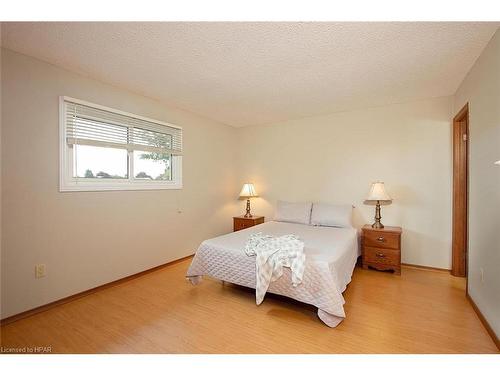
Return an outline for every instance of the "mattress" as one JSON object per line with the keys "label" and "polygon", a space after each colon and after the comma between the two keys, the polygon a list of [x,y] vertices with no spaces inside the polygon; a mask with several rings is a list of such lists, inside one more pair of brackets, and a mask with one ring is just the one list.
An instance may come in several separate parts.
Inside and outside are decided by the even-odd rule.
{"label": "mattress", "polygon": [[291,223],[271,221],[256,226],[207,240],[200,245],[187,272],[187,278],[194,284],[200,283],[202,276],[206,275],[232,283],[255,289],[256,281],[255,257],[250,257],[245,254],[244,249],[245,244],[250,234],[260,232],[274,236],[279,236],[287,234],[294,234],[304,241],[304,251],[306,255],[306,264],[302,282],[297,287],[292,286],[290,269],[285,268],[283,276],[270,284],[268,292],[285,296],[318,307],[318,317],[328,326],[335,327],[345,318],[343,292],[350,281],[357,258],[360,254],[359,250],[357,229],[351,228],[344,228],[322,227]]}

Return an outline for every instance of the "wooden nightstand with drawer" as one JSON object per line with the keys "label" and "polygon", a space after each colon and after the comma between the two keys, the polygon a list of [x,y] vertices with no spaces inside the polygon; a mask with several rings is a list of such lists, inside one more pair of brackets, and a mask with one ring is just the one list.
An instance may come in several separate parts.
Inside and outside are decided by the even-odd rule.
{"label": "wooden nightstand with drawer", "polygon": [[236,216],[238,217],[233,217],[233,231],[237,231],[251,227],[260,224],[264,223],[264,216],[250,216],[252,217]]}
{"label": "wooden nightstand with drawer", "polygon": [[395,274],[400,275],[401,273],[401,239],[402,229],[399,227],[385,227],[380,229],[372,228],[371,225],[365,225],[362,229],[362,260],[363,268],[366,269],[370,267],[380,270],[393,270]]}

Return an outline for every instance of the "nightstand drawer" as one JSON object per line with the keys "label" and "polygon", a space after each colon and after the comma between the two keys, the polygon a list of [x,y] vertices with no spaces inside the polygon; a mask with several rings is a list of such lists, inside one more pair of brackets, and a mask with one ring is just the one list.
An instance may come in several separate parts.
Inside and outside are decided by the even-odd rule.
{"label": "nightstand drawer", "polygon": [[363,242],[364,246],[383,248],[389,249],[393,249],[397,250],[400,249],[400,234],[396,233],[385,232],[375,231],[364,231],[363,238]]}
{"label": "nightstand drawer", "polygon": [[233,220],[233,231],[237,231],[252,227],[256,225],[264,223],[264,217],[262,216],[253,216],[249,218],[246,218],[242,216],[238,217],[234,217]]}
{"label": "nightstand drawer", "polygon": [[248,228],[254,226],[253,222],[245,221],[235,221],[234,224],[234,231],[236,231]]}
{"label": "nightstand drawer", "polygon": [[381,248],[377,248],[364,246],[364,255],[363,253],[364,260],[368,263],[376,263],[388,265],[400,266],[400,251],[396,250],[387,249]]}

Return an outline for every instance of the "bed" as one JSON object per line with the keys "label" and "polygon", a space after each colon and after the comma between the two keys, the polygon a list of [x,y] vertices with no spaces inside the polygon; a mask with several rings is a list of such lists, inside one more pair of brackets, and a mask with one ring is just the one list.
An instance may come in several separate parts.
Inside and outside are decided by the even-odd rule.
{"label": "bed", "polygon": [[255,257],[249,257],[244,252],[244,246],[250,234],[260,232],[274,236],[279,236],[287,234],[294,234],[304,241],[304,251],[306,255],[306,263],[302,283],[295,287],[292,286],[290,269],[286,268],[282,277],[270,284],[268,292],[289,297],[304,303],[311,304],[318,308],[318,316],[328,327],[336,327],[345,317],[343,306],[345,302],[342,294],[351,280],[352,273],[359,253],[358,238],[357,230],[353,228],[343,228],[325,227],[275,221],[271,221],[250,228],[224,235],[204,241],[199,247],[187,272],[187,278],[195,285],[200,282],[203,276],[207,275],[220,280],[255,289],[256,279]]}

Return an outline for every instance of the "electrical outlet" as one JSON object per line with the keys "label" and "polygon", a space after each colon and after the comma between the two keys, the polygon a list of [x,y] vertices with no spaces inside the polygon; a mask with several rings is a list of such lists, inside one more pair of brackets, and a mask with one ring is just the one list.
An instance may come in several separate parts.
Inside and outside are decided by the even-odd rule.
{"label": "electrical outlet", "polygon": [[484,283],[484,272],[483,268],[480,268],[480,277],[481,283]]}
{"label": "electrical outlet", "polygon": [[35,277],[37,278],[41,278],[46,276],[46,271],[45,264],[39,264],[35,265]]}

